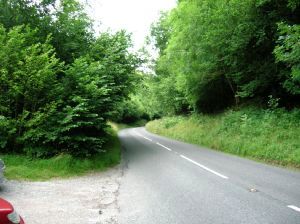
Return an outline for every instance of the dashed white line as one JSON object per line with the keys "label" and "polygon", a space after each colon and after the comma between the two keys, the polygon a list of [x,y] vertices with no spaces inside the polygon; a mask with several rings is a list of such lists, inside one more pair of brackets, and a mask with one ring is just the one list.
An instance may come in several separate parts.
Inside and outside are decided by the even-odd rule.
{"label": "dashed white line", "polygon": [[[228,177],[217,172],[201,164],[200,164],[193,160],[183,155],[181,155],[175,151],[174,152],[175,154],[180,155],[180,157],[200,167],[205,170],[214,174],[224,179],[229,179]],[[287,207],[294,210],[295,211],[300,212],[300,208],[296,206],[292,205],[288,205]],[[134,132],[135,134],[141,137],[142,137],[147,140],[153,142],[153,140],[144,136],[140,134],[135,131]],[[158,142],[156,142],[156,144],[166,149],[171,152],[173,151],[173,150],[163,145]],[[91,219],[90,221],[92,221]]]}
{"label": "dashed white line", "polygon": [[287,207],[292,209],[298,212],[300,212],[300,208],[296,206],[292,205],[288,205]]}
{"label": "dashed white line", "polygon": [[147,140],[152,142],[152,139],[150,139],[144,136],[142,136],[143,138]]}
{"label": "dashed white line", "polygon": [[228,177],[217,172],[201,164],[200,164],[193,160],[188,158],[189,157],[183,156],[185,155],[180,155],[180,157],[200,167],[205,170],[214,174],[224,179],[229,179]]}
{"label": "dashed white line", "polygon": [[156,144],[166,149],[171,152],[172,152],[172,149],[169,148],[163,145],[158,142],[156,142]]}
{"label": "dashed white line", "polygon": [[[198,163],[195,161],[183,155],[181,155],[178,153],[174,151],[174,153],[178,155],[182,158],[200,167],[205,170],[214,174],[224,179],[229,179],[228,177],[217,172],[203,165]],[[156,144],[166,149],[171,152],[173,152],[173,150],[163,145],[158,142],[156,142]],[[136,132],[133,132],[137,135],[144,138],[145,139],[149,141],[153,142],[153,140],[142,135]]]}
{"label": "dashed white line", "polygon": [[141,137],[142,137],[147,140],[152,142],[153,140],[142,135],[135,131],[134,132],[135,134]]}

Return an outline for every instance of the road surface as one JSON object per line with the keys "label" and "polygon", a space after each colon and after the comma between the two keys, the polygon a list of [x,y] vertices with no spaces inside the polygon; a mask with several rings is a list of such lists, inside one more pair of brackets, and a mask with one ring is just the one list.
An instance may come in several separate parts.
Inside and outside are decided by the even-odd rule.
{"label": "road surface", "polygon": [[300,172],[288,170],[259,163],[249,160],[165,138],[149,133],[144,128],[124,129],[119,134],[124,152],[124,172],[119,193],[119,203],[120,211],[119,224],[125,224],[243,224],[300,224]]}

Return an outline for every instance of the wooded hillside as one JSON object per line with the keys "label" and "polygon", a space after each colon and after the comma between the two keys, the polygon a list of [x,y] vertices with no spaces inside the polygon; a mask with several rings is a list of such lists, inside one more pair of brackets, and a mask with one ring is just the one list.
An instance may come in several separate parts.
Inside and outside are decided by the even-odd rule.
{"label": "wooded hillside", "polygon": [[155,76],[146,78],[142,93],[150,102],[144,107],[152,117],[174,114],[186,114],[194,111],[199,112],[212,113],[221,111],[231,106],[245,104],[254,104],[264,108],[271,107],[282,107],[289,109],[299,106],[300,100],[300,0],[247,0],[243,1],[233,0],[228,1],[220,0],[213,1],[209,0],[181,0],[175,9],[170,12],[162,14],[160,20],[152,26],[151,40],[159,51],[159,57],[155,65]]}

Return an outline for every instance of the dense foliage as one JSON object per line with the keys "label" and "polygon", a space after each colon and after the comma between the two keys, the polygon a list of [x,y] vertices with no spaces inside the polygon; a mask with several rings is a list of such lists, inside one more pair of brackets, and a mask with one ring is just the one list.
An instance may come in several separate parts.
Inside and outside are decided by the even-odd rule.
{"label": "dense foliage", "polygon": [[[159,56],[155,64],[154,75],[150,75],[144,78],[143,85],[137,95],[147,112],[153,118],[164,117],[146,124],[147,129],[155,133],[183,141],[261,160],[299,167],[300,161],[299,141],[300,71],[300,0],[214,0],[180,0],[175,9],[168,13],[163,13],[159,21],[153,24],[150,38],[153,44],[158,50]],[[147,103],[142,99],[148,99]]]}
{"label": "dense foliage", "polygon": [[84,12],[83,7],[75,0],[65,0],[61,1],[51,0],[45,1],[23,0],[0,0],[0,126],[0,146],[1,152],[13,152],[24,153],[37,157],[48,157],[62,153],[66,153],[78,156],[90,156],[101,151],[108,136],[107,120],[115,117],[120,106],[132,91],[135,80],[139,60],[135,54],[128,51],[131,46],[130,36],[123,31],[113,33],[102,33],[97,37],[93,34],[91,21]]}
{"label": "dense foliage", "polygon": [[[267,105],[270,98],[278,100],[279,105],[290,109],[298,105],[300,101],[300,81],[299,76],[300,50],[300,0],[246,0],[242,1],[236,0],[225,1],[221,0],[181,0],[175,9],[168,13],[163,14],[158,22],[153,25],[151,34],[153,43],[158,50],[159,56],[155,66],[155,75],[151,78],[146,78],[146,91],[141,92],[141,98],[151,99],[151,104],[158,108],[155,112],[160,115],[185,113],[190,111],[211,112],[221,111],[227,107],[251,101],[263,106]],[[148,111],[151,116],[157,116],[152,111]]]}
{"label": "dense foliage", "polygon": [[300,0],[214,0],[179,0],[176,8],[169,12],[163,13],[158,21],[152,25],[150,41],[157,50],[159,56],[154,65],[154,74],[142,75],[135,72],[142,61],[130,50],[131,45],[130,36],[124,32],[94,34],[92,22],[84,11],[84,7],[76,0],[0,0],[0,152],[15,152],[28,154],[37,157],[48,157],[62,153],[67,153],[78,156],[90,156],[102,150],[107,138],[107,120],[112,119],[123,122],[130,122],[140,119],[199,112],[212,113],[221,111],[230,106],[255,103],[259,107],[273,109],[284,107],[290,110],[300,105]]}

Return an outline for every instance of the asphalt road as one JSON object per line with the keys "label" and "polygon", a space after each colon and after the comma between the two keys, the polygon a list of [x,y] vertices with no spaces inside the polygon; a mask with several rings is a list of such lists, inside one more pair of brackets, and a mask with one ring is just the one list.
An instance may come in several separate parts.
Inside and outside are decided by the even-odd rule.
{"label": "asphalt road", "polygon": [[300,172],[275,167],[215,151],[180,142],[151,134],[143,128],[122,130],[119,134],[124,152],[124,172],[119,193],[119,203],[120,211],[119,224],[125,224],[243,224],[300,224]]}

